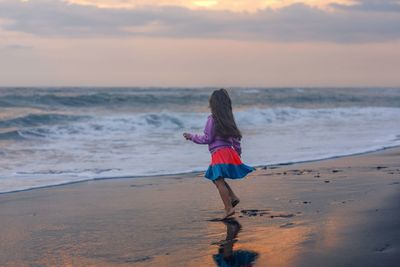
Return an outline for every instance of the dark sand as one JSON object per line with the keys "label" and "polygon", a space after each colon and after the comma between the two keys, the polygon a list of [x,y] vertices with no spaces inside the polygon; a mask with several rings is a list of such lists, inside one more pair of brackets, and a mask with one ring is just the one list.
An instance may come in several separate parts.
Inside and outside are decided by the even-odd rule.
{"label": "dark sand", "polygon": [[219,251],[227,256],[233,253],[234,260],[253,261],[255,266],[400,266],[400,148],[396,148],[368,154],[308,163],[283,166],[266,170],[259,169],[242,181],[234,181],[230,184],[241,198],[241,202],[237,208],[236,221],[222,222],[211,220],[223,215],[222,204],[214,185],[198,175],[192,175],[95,181],[0,195],[0,266],[209,266],[216,265],[215,261],[223,258]]}

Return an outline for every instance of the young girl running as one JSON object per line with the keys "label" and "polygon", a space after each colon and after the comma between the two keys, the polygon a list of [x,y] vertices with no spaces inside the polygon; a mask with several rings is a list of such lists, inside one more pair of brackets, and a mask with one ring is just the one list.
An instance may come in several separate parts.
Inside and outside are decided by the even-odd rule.
{"label": "young girl running", "polygon": [[240,141],[242,137],[241,133],[237,127],[233,116],[231,100],[226,89],[220,89],[213,92],[209,100],[209,105],[212,113],[208,118],[204,131],[204,135],[198,135],[187,133],[183,134],[186,139],[198,144],[207,144],[211,155],[211,163],[205,175],[205,177],[213,181],[218,190],[225,207],[225,216],[221,219],[226,219],[235,213],[234,208],[240,201],[224,178],[237,179],[245,177],[249,173],[255,169],[242,163],[240,158],[241,150]]}

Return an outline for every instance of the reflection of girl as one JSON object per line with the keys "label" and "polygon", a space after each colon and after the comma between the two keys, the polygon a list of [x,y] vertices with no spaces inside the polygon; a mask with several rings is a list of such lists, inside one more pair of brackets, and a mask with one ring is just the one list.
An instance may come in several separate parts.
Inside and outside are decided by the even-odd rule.
{"label": "reflection of girl", "polygon": [[241,133],[236,125],[232,111],[231,99],[225,89],[220,89],[213,92],[209,100],[209,104],[211,109],[211,114],[208,118],[204,131],[204,135],[196,135],[188,133],[184,133],[185,138],[199,144],[207,144],[212,155],[211,164],[206,173],[205,177],[211,180],[215,183],[225,207],[225,215],[223,219],[227,218],[235,213],[233,207],[239,203],[239,199],[225,180],[225,178],[236,179],[242,178],[255,169],[242,163],[240,158],[241,150],[240,141],[242,137]]}
{"label": "reflection of girl", "polygon": [[236,241],[236,237],[241,229],[241,225],[234,219],[231,219],[223,221],[227,228],[227,233],[226,240],[221,242],[218,250],[218,254],[213,255],[213,258],[218,267],[250,267],[254,263],[258,256],[258,253],[252,251],[242,250],[233,251],[233,246]]}

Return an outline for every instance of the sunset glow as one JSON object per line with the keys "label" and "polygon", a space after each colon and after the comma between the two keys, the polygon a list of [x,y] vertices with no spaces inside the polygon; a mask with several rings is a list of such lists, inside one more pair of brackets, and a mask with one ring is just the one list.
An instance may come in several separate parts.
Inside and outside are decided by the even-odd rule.
{"label": "sunset glow", "polygon": [[355,3],[354,1],[350,0],[301,0],[303,1],[295,0],[217,0],[199,0],[195,1],[173,0],[165,1],[167,0],[140,0],[136,1],[132,0],[117,0],[113,1],[91,0],[64,0],[70,4],[87,5],[95,6],[101,8],[135,8],[147,6],[175,6],[193,9],[227,10],[237,12],[241,12],[245,11],[249,12],[253,12],[267,8],[277,9],[288,6],[293,4],[300,3],[313,7],[325,9],[329,9],[329,5],[334,4],[340,4],[351,5]]}

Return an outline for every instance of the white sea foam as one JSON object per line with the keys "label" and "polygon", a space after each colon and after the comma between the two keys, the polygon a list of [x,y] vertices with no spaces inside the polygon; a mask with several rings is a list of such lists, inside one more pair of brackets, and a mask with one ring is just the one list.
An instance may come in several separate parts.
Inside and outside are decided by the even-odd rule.
{"label": "white sea foam", "polygon": [[[161,112],[131,113],[116,113],[110,112],[105,114],[89,113],[82,119],[66,123],[37,125],[18,129],[18,133],[24,140],[16,140],[0,148],[1,163],[0,168],[0,192],[5,192],[98,178],[129,176],[144,176],[206,170],[209,162],[209,155],[206,146],[200,146],[184,140],[181,134],[185,131],[201,133],[207,118],[208,113],[184,112],[173,112],[165,110]],[[353,107],[347,108],[333,108],[311,109],[282,107],[280,108],[252,108],[242,109],[235,114],[239,126],[243,132],[243,160],[250,165],[261,165],[313,160],[369,151],[391,146],[399,145],[400,124],[397,122],[400,115],[400,108]]]}

